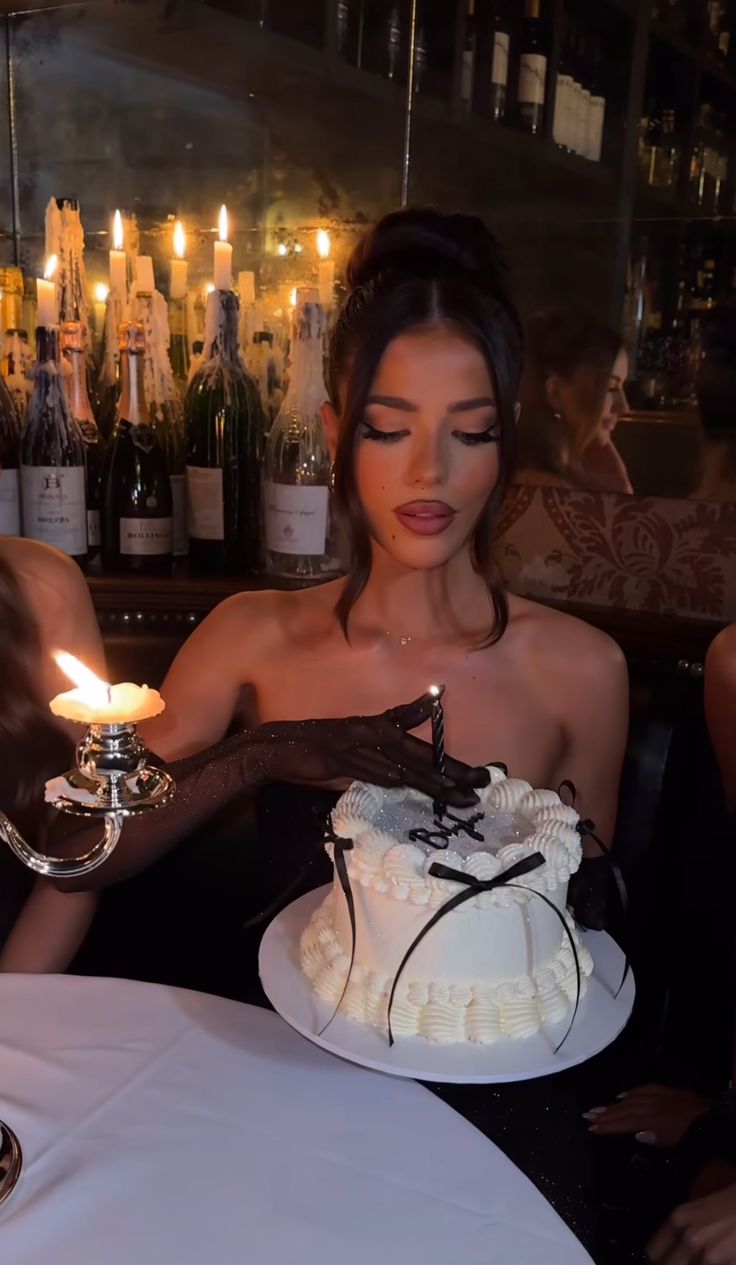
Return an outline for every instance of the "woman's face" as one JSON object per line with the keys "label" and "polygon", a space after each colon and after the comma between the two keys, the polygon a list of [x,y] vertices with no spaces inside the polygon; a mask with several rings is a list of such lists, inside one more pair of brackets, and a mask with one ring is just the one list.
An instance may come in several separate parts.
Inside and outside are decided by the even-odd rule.
{"label": "woman's face", "polygon": [[621,348],[615,360],[611,370],[604,402],[601,420],[601,427],[604,432],[609,435],[614,431],[622,415],[628,411],[628,403],[625,391],[625,386],[628,375],[628,356],[625,349]]}
{"label": "woman's face", "polygon": [[555,375],[548,381],[548,397],[553,406],[561,415],[570,439],[573,454],[579,454],[590,444],[608,442],[622,414],[629,410],[624,388],[628,374],[628,359],[626,351],[622,348],[617,355],[607,379],[603,383],[605,391],[602,401],[600,397],[601,381],[599,372],[590,365],[582,365],[567,378]]}
{"label": "woman's face", "polygon": [[474,345],[448,327],[435,327],[400,335],[387,348],[377,369],[357,435],[355,465],[357,489],[374,539],[395,559],[416,570],[439,567],[459,552],[468,541],[499,476],[499,421],[491,378],[483,355]]}

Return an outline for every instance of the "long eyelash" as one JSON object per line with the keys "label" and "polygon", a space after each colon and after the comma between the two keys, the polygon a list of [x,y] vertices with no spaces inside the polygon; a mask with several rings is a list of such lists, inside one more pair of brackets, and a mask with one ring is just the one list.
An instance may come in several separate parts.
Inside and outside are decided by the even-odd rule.
{"label": "long eyelash", "polygon": [[361,424],[361,429],[360,433],[362,437],[368,439],[386,443],[395,442],[405,436],[407,432],[405,430],[401,431],[387,432],[381,431],[374,427],[368,422],[364,420]]}
{"label": "long eyelash", "polygon": [[471,446],[496,442],[500,441],[500,429],[496,423],[482,432],[469,432],[455,431],[454,435],[466,445]]}

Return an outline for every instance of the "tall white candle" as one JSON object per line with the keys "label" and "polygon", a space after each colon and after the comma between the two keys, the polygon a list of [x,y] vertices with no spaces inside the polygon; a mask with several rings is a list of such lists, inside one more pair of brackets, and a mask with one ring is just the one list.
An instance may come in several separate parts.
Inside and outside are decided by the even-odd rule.
{"label": "tall white candle", "polygon": [[238,282],[239,294],[241,305],[251,304],[255,303],[255,274],[251,271],[244,270],[239,272],[238,277]]}
{"label": "tall white candle", "polygon": [[135,273],[136,287],[138,292],[147,293],[152,293],[155,288],[155,283],[152,257],[148,256],[140,255],[135,258]]}
{"label": "tall white candle", "polygon": [[230,290],[232,286],[232,246],[228,241],[228,218],[226,208],[223,204],[220,211],[219,220],[219,240],[214,243],[214,285],[217,290]]}
{"label": "tall white candle", "polygon": [[36,283],[37,293],[37,326],[53,326],[58,324],[58,316],[56,286],[52,278],[56,270],[58,261],[56,255],[51,255],[47,261],[43,279],[39,278]]}
{"label": "tall white candle", "polygon": [[170,299],[175,300],[181,300],[186,297],[188,281],[188,264],[185,258],[185,248],[186,242],[184,230],[181,221],[177,221],[174,228],[173,243],[174,254],[170,262]]}
{"label": "tall white candle", "polygon": [[320,229],[317,234],[317,249],[320,260],[318,267],[318,286],[321,305],[328,309],[332,306],[334,295],[335,267],[334,261],[329,258],[331,247],[328,231]]}
{"label": "tall white candle", "polygon": [[113,225],[113,248],[109,253],[109,269],[110,289],[119,296],[124,296],[127,289],[127,257],[122,245],[124,241],[122,219],[120,211],[116,209]]}

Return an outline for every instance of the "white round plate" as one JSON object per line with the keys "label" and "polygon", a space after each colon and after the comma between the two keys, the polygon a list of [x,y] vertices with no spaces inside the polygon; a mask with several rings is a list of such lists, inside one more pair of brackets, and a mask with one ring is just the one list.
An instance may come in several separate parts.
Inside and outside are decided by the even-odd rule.
{"label": "white round plate", "polygon": [[554,1025],[546,1024],[538,1034],[522,1040],[502,1039],[488,1046],[473,1043],[435,1044],[418,1037],[399,1037],[391,1048],[384,1034],[337,1012],[322,1035],[317,1035],[334,1013],[334,1006],[318,998],[299,965],[299,943],[301,932],[329,889],[326,885],[297,899],[271,921],[262,939],[259,954],[259,971],[263,988],[275,1009],[295,1030],[319,1046],[350,1061],[392,1075],[439,1082],[482,1083],[518,1081],[548,1075],[582,1063],[609,1045],[623,1029],[633,1009],[635,987],[631,970],[617,998],[615,994],[623,973],[624,955],[612,939],[604,932],[585,932],[585,942],[596,963],[573,1026],[559,1053],[553,1053],[565,1032],[570,1017]]}

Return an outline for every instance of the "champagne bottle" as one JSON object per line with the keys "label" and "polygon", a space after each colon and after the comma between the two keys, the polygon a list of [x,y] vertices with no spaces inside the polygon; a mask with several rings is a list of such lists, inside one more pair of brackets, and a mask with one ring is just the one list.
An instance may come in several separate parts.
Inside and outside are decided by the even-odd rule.
{"label": "champagne bottle", "polygon": [[182,399],[185,395],[189,379],[190,361],[187,325],[186,300],[171,300],[169,306],[169,326],[170,332],[169,355],[173,376]]}
{"label": "champagne bottle", "polygon": [[258,389],[245,367],[238,345],[238,299],[232,292],[215,290],[208,295],[204,346],[201,360],[190,382],[185,401],[187,440],[187,491],[189,510],[190,556],[195,567],[220,570],[253,570],[259,565],[260,510],[260,466],[263,442],[263,419]]}
{"label": "champagne bottle", "polygon": [[525,0],[525,18],[521,43],[518,88],[518,114],[520,127],[536,136],[543,128],[546,91],[547,58],[545,33],[540,16],[540,0]]}
{"label": "champagne bottle", "polygon": [[4,380],[0,377],[0,535],[10,535],[17,536],[21,534],[20,497],[20,428],[14,404]]}
{"label": "champagne bottle", "polygon": [[301,289],[297,293],[297,307],[294,320],[291,377],[284,401],[268,437],[264,467],[264,519],[267,568],[272,574],[304,579],[321,578],[340,569],[329,548],[329,503],[330,461],[323,431],[320,409],[327,396],[323,375],[323,348],[325,329],[325,312],[319,303],[317,290]]}
{"label": "champagne bottle", "polygon": [[472,109],[474,93],[477,36],[476,25],[476,0],[465,0],[467,5],[464,22],[463,45],[460,73],[460,98],[462,106],[468,110]]}
{"label": "champagne bottle", "polygon": [[61,325],[60,344],[67,370],[63,377],[63,381],[70,412],[78,426],[84,442],[86,466],[87,538],[89,558],[95,557],[100,548],[100,483],[102,468],[102,448],[98,429],[87,386],[87,360],[85,331],[81,323],[69,321]]}
{"label": "champagne bottle", "polygon": [[182,397],[176,383],[169,355],[170,343],[167,305],[162,295],[157,290],[135,290],[131,300],[131,315],[143,325],[145,350],[144,357],[144,387],[150,423],[165,457],[171,483],[173,514],[173,556],[184,556],[188,551],[188,539],[186,497],[186,443]]}
{"label": "champagne bottle", "polygon": [[21,442],[21,476],[24,536],[55,546],[82,564],[87,559],[86,476],[84,443],[79,427],[71,415],[63,388],[59,355],[58,328],[41,326],[37,330],[37,358],[34,387],[29,400]]}
{"label": "champagne bottle", "polygon": [[505,5],[498,1],[492,21],[491,40],[492,38],[490,85],[490,114],[495,122],[502,122],[505,117],[506,111],[510,48],[510,25]]}
{"label": "champagne bottle", "polygon": [[18,422],[18,430],[22,430],[29,399],[33,389],[32,378],[33,359],[26,331],[22,329],[11,328],[7,330],[3,346],[3,377],[15,409]]}
{"label": "champagne bottle", "polygon": [[151,426],[144,385],[145,338],[142,322],[124,322],[120,328],[120,361],[121,395],[113,437],[106,454],[102,482],[102,559],[104,567],[117,571],[144,573],[166,573],[171,567],[173,536],[171,487],[164,453]]}

